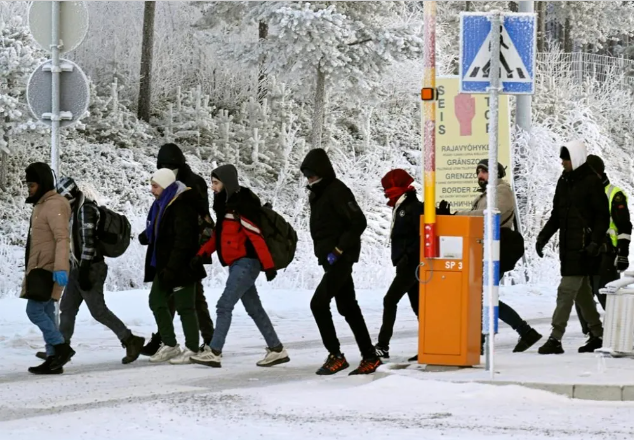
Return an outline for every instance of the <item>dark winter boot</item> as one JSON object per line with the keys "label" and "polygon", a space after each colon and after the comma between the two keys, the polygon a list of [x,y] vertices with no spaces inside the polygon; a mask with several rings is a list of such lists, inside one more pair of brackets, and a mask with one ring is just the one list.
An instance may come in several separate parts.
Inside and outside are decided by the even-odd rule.
{"label": "dark winter boot", "polygon": [[122,345],[126,350],[126,356],[122,360],[122,364],[128,364],[134,362],[140,355],[145,343],[145,338],[139,337],[131,334],[127,338],[122,341]]}
{"label": "dark winter boot", "polygon": [[376,345],[375,348],[376,357],[384,359],[388,359],[390,358],[389,353],[389,348],[387,347],[383,347],[379,345]]}
{"label": "dark winter boot", "polygon": [[161,336],[159,332],[152,334],[151,340],[142,348],[140,354],[146,356],[154,356],[158,351],[162,342]]}
{"label": "dark winter boot", "polygon": [[36,352],[36,357],[43,360],[46,360],[48,357],[46,352]]}
{"label": "dark winter boot", "polygon": [[418,362],[418,354],[408,359],[408,362]]}
{"label": "dark winter boot", "polygon": [[600,337],[591,336],[585,345],[584,345],[578,349],[579,354],[580,353],[592,353],[596,350],[600,348],[602,348],[602,338]]}
{"label": "dark winter boot", "polygon": [[543,355],[554,354],[563,354],[564,352],[563,348],[560,341],[550,336],[546,343],[538,349],[538,353]]}
{"label": "dark winter boot", "polygon": [[349,375],[362,375],[371,374],[375,372],[378,367],[382,364],[381,360],[377,357],[372,357],[374,358],[363,359],[360,364],[358,368],[349,373]]}
{"label": "dark winter boot", "polygon": [[318,375],[331,375],[336,373],[349,367],[349,365],[345,358],[343,354],[336,355],[330,354],[326,361],[323,365],[316,373]]}
{"label": "dark winter boot", "polygon": [[523,352],[531,347],[542,338],[542,335],[538,333],[534,328],[530,328],[530,330],[520,337],[518,342],[513,351],[514,352]]}
{"label": "dark winter boot", "polygon": [[50,367],[53,370],[59,369],[63,367],[74,356],[75,352],[68,343],[54,345],[55,351]]}
{"label": "dark winter boot", "polygon": [[28,368],[28,371],[33,374],[40,375],[46,375],[63,374],[63,368],[59,368],[54,370],[50,368],[53,361],[53,356],[49,356],[51,357],[47,357],[44,363],[36,367],[32,367]]}

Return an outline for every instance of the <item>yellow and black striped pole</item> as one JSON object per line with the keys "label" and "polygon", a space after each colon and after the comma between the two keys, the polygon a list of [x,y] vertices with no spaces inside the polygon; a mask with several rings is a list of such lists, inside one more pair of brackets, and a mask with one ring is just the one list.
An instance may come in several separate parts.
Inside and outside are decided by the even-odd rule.
{"label": "yellow and black striped pole", "polygon": [[434,258],[438,256],[438,247],[436,233],[436,215],[435,208],[436,204],[435,183],[435,133],[436,93],[435,29],[436,19],[436,1],[424,1],[424,65],[423,88],[421,94],[422,103],[421,124],[422,145],[424,169],[424,199],[426,203],[426,208],[424,214],[424,234],[423,241],[425,258]]}

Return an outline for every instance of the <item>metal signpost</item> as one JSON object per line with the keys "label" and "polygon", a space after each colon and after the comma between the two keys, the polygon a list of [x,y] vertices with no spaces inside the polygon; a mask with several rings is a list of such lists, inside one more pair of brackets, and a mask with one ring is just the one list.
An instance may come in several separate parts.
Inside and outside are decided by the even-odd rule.
{"label": "metal signpost", "polygon": [[536,16],[530,13],[517,14],[494,11],[490,13],[461,13],[460,72],[460,89],[462,93],[488,93],[490,102],[489,161],[489,179],[487,187],[487,208],[485,212],[483,298],[483,312],[482,329],[487,338],[486,368],[494,378],[494,336],[497,331],[499,278],[500,232],[500,216],[496,201],[497,194],[498,130],[498,110],[499,94],[533,94],[534,89],[536,40]]}
{"label": "metal signpost", "polygon": [[[51,59],[38,66],[29,79],[27,90],[27,101],[33,116],[51,127],[51,167],[57,180],[60,169],[60,128],[75,123],[87,111],[89,100],[89,84],[85,75],[76,64],[60,58],[60,54],[71,51],[81,44],[88,31],[88,10],[85,2],[57,1],[32,2],[29,11],[29,27],[36,42],[45,50],[51,53]],[[56,303],[55,323],[59,326],[59,303]]]}

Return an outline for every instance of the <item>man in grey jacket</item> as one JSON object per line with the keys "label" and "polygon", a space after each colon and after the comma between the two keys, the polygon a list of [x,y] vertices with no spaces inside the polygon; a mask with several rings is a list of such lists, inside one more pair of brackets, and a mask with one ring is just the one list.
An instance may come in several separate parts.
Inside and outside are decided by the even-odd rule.
{"label": "man in grey jacket", "polygon": [[[513,227],[515,216],[515,201],[513,191],[509,183],[503,179],[506,174],[505,168],[498,162],[497,167],[498,178],[496,204],[500,214],[501,237],[500,242],[500,272],[499,276],[501,280],[505,272],[511,270],[524,253],[523,240],[519,232],[513,231]],[[515,310],[502,301],[499,301],[499,316],[501,320],[513,328],[518,334],[520,338],[513,352],[524,352],[543,337],[525,321],[520,316]],[[478,216],[484,216],[484,212],[487,208],[487,188],[489,176],[489,168],[488,159],[482,159],[476,167],[476,173],[479,185],[482,193],[474,200],[471,211],[457,211],[455,215]]]}

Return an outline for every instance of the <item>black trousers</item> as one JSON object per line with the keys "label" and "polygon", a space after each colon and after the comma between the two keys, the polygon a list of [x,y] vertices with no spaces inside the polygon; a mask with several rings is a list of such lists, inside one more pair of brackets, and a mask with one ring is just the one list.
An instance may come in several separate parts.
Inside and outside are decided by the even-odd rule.
{"label": "black trousers", "polygon": [[331,266],[324,266],[325,273],[313,296],[310,306],[325,347],[330,353],[336,355],[340,353],[340,346],[331,312],[330,305],[334,297],[338,312],[345,318],[351,329],[363,358],[371,358],[375,356],[375,350],[360,308],[357,302],[352,274],[352,263],[342,258]]}
{"label": "black trousers", "polygon": [[415,276],[419,266],[415,263],[402,270],[397,272],[395,277],[384,298],[384,303],[383,320],[378,339],[378,345],[382,348],[389,350],[389,344],[393,334],[393,330],[396,319],[398,303],[407,293],[411,307],[417,317],[419,312],[419,283]]}

